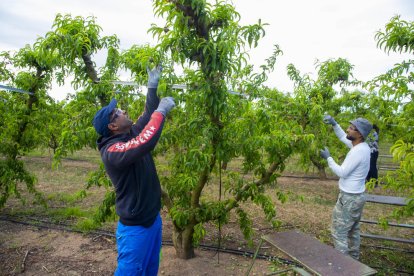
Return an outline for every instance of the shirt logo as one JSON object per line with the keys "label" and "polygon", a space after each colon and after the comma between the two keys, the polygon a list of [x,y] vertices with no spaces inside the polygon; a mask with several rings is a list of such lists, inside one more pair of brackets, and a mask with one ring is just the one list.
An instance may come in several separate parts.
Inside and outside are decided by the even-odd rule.
{"label": "shirt logo", "polygon": [[158,113],[154,113],[151,120],[150,121],[140,134],[136,137],[126,142],[118,142],[112,145],[108,148],[108,152],[124,152],[129,150],[134,149],[146,143],[151,140],[151,139],[157,131],[163,120],[163,116],[162,115],[158,116],[157,117]]}

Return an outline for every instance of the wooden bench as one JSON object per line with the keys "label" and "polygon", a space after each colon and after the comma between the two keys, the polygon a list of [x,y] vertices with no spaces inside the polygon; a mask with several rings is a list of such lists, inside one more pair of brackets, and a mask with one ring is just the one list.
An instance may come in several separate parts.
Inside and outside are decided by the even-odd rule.
{"label": "wooden bench", "polygon": [[384,204],[394,205],[403,206],[407,205],[407,199],[403,197],[388,196],[376,195],[370,194],[366,194],[366,202],[370,202]]}
{"label": "wooden bench", "polygon": [[[387,196],[368,194],[366,194],[366,202],[370,202],[374,203],[391,205],[402,206],[407,206],[407,199],[403,197]],[[390,237],[378,235],[369,234],[365,233],[360,233],[361,237],[376,239],[387,240],[396,242],[409,243],[414,244],[414,239],[406,239],[395,237]],[[414,229],[414,225],[406,224],[389,223],[389,226],[398,227],[402,227],[407,228]],[[378,221],[362,219],[359,221],[363,223],[374,224],[379,224]]]}
{"label": "wooden bench", "polygon": [[[318,240],[297,230],[290,230],[292,231],[280,232],[268,235],[262,237],[262,241],[266,241],[274,246],[289,256],[302,265],[311,272],[317,275],[333,275],[337,276],[344,275],[371,275],[376,273],[376,271],[367,265],[363,264],[349,256],[343,254],[332,247],[322,243]],[[310,275],[307,273],[301,273],[297,269],[296,271],[303,275]],[[249,274],[250,269],[247,274]]]}

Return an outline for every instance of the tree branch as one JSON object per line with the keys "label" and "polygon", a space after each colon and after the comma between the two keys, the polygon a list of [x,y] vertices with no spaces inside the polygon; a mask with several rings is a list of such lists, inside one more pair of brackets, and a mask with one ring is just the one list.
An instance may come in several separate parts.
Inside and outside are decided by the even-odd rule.
{"label": "tree branch", "polygon": [[185,16],[189,17],[193,20],[188,21],[190,25],[192,25],[195,29],[198,36],[204,38],[205,40],[209,40],[209,36],[208,36],[210,25],[202,21],[200,16],[196,14],[192,7],[189,5],[185,5],[181,4],[176,0],[170,0],[170,2],[174,4],[178,10],[182,12]]}
{"label": "tree branch", "polygon": [[242,199],[245,193],[253,186],[258,186],[258,187],[268,183],[270,180],[270,178],[278,167],[280,166],[280,162],[273,162],[268,169],[262,176],[262,178],[255,182],[254,183],[245,185],[240,191],[238,191],[235,197],[234,201],[230,201],[225,209],[227,210],[225,211],[229,211],[238,206],[238,202]]}
{"label": "tree branch", "polygon": [[90,54],[87,53],[85,49],[83,49],[82,52],[82,58],[84,62],[86,68],[86,72],[88,76],[95,84],[100,82],[100,78],[97,75],[97,73],[94,67],[94,65],[91,59]]}

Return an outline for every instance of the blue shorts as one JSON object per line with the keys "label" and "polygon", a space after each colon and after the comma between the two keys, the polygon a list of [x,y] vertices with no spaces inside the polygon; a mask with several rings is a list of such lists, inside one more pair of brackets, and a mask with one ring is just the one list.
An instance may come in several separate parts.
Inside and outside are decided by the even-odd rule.
{"label": "blue shorts", "polygon": [[146,228],[142,226],[126,226],[119,222],[116,233],[118,256],[118,265],[115,274],[116,276],[137,275],[144,275],[148,276],[157,275],[159,266],[159,262],[162,239],[162,221],[160,216],[158,213],[157,217],[152,226]]}

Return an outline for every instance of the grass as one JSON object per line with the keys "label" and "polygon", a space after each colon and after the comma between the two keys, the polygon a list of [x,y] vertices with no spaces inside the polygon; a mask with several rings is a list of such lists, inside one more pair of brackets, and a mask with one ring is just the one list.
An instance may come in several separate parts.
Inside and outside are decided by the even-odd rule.
{"label": "grass", "polygon": [[[21,205],[18,200],[11,198],[1,212],[9,214],[46,217],[55,222],[69,221],[78,229],[85,231],[97,228],[92,219],[94,213],[104,197],[105,189],[94,187],[85,191],[85,186],[90,172],[95,171],[99,167],[100,157],[98,151],[93,149],[84,149],[62,160],[61,166],[56,169],[51,168],[52,161],[49,153],[40,151],[32,153],[24,158],[27,169],[35,174],[38,180],[36,188],[44,194],[48,204],[48,208],[31,203],[29,194],[23,191],[23,197],[29,198],[27,205]],[[298,178],[282,178],[278,179],[277,184],[265,192],[275,203],[277,210],[277,215],[282,224],[282,229],[295,228],[317,237],[320,241],[332,245],[330,234],[331,213],[338,193],[337,180],[325,180]],[[391,250],[383,250],[369,246],[401,247],[412,251],[414,246],[405,244],[396,244],[391,242],[363,239],[362,256],[362,262],[379,270],[379,275],[389,275],[396,272],[387,269],[397,269],[407,271],[414,271],[414,263],[411,255]],[[249,249],[248,245],[242,238],[235,215],[231,214],[229,223],[221,228],[222,241],[228,244],[234,244],[243,249]],[[270,223],[266,221],[260,207],[248,201],[242,206],[253,216],[253,227],[256,231],[256,242],[262,234],[273,232]],[[401,236],[412,239],[412,229],[405,229],[390,227],[386,230],[376,225],[363,225],[361,231],[390,236]],[[366,203],[363,218],[377,220],[390,214],[394,210],[392,206]],[[218,185],[214,185],[217,180],[213,178],[205,189],[205,198],[218,199]],[[206,240],[217,241],[217,227],[213,222],[206,226],[207,230]],[[289,174],[305,174],[296,165],[293,158],[289,165]],[[371,193],[404,196],[388,191],[384,191],[379,187],[374,189]],[[278,199],[277,191],[283,191],[289,200],[282,204]],[[108,223],[104,227],[111,230],[115,229],[116,217]],[[239,164],[230,162],[228,169],[237,169]],[[410,218],[398,223],[414,224],[414,220]],[[280,268],[275,263],[272,269]],[[162,164],[163,159],[157,162]],[[168,226],[168,217],[165,224]]]}

